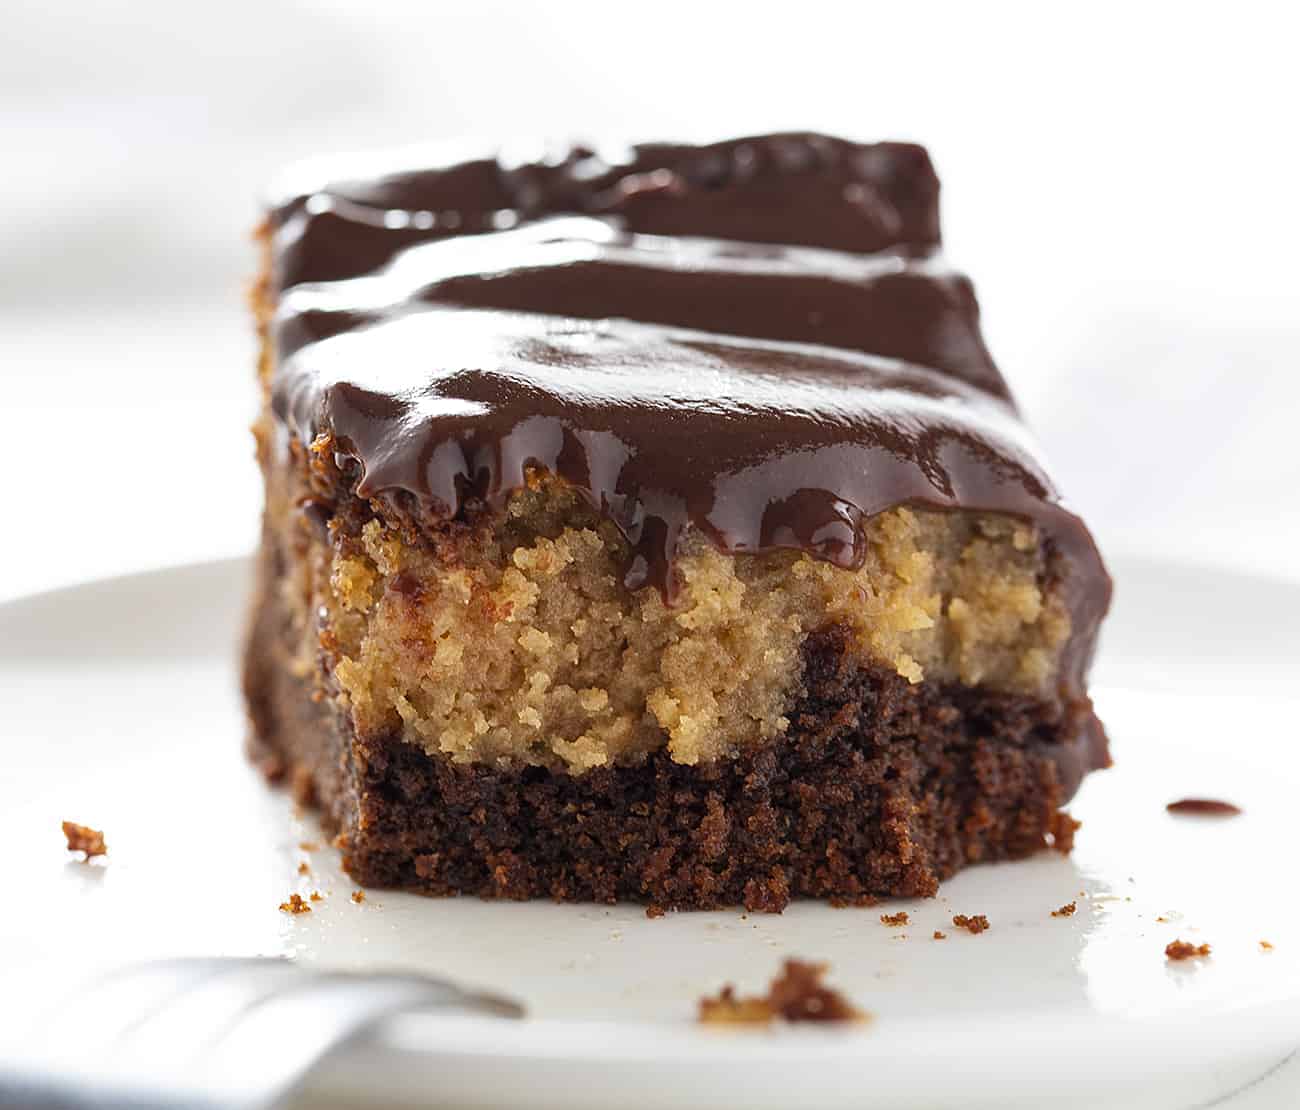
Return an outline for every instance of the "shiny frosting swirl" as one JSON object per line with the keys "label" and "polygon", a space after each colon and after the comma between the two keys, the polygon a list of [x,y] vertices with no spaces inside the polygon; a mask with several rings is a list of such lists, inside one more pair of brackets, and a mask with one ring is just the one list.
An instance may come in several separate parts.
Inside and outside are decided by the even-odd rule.
{"label": "shiny frosting swirl", "polygon": [[794,548],[847,568],[861,565],[864,521],[897,505],[1007,513],[1034,522],[1047,545],[1073,624],[1060,675],[1064,694],[1079,693],[1111,585],[1082,521],[1063,506],[980,335],[977,303],[969,280],[948,268],[939,253],[938,182],[924,149],[900,143],[858,144],[815,134],[781,134],[696,146],[649,144],[611,151],[578,145],[522,156],[356,159],[302,167],[287,179],[271,207],[275,291],[273,404],[278,417],[306,443],[324,432],[359,466],[362,496],[407,490],[440,516],[455,517],[470,498],[500,505],[536,466],[560,475],[621,530],[629,543],[628,587],[655,585],[672,599],[674,555],[688,529],[734,554]]}

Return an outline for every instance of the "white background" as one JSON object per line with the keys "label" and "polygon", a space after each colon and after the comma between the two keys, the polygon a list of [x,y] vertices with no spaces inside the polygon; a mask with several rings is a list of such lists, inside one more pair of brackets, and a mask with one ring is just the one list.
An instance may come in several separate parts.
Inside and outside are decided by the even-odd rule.
{"label": "white background", "polygon": [[1019,393],[1067,494],[1094,523],[1105,547],[1300,577],[1296,422],[1300,407],[1300,322],[1296,38],[1277,5],[1065,5],[749,3],[316,3],[60,3],[3,0],[0,24],[0,406],[6,461],[0,596],[97,575],[245,551],[254,544],[259,494],[246,427],[252,408],[252,347],[241,301],[260,186],[283,162],[312,152],[454,136],[622,134],[650,138],[788,127],[920,140],[930,147],[944,182],[945,235],[950,256],[977,280],[990,344]]}

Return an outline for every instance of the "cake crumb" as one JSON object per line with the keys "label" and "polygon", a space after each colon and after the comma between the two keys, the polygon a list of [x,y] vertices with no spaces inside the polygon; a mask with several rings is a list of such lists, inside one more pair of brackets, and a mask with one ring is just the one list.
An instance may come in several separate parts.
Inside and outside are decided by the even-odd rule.
{"label": "cake crumb", "polygon": [[68,821],[62,821],[62,830],[65,837],[67,850],[84,852],[86,861],[94,857],[106,855],[107,849],[103,833],[90,827]]}
{"label": "cake crumb", "polygon": [[1168,916],[1160,915],[1155,918],[1156,923],[1167,923],[1171,920]]}
{"label": "cake crumb", "polygon": [[952,917],[953,925],[966,930],[972,934],[977,935],[989,929],[990,925],[986,915],[982,914],[971,915],[957,914]]}
{"label": "cake crumb", "polygon": [[884,914],[880,916],[881,923],[887,926],[894,927],[904,926],[909,924],[909,914],[905,911],[901,911],[893,914]]}
{"label": "cake crumb", "polygon": [[851,1004],[838,992],[823,985],[821,980],[828,968],[827,964],[788,959],[764,996],[738,997],[732,985],[725,985],[716,997],[703,997],[699,1003],[699,1022],[707,1024],[737,1024],[766,1025],[778,1018],[788,1022],[856,1022],[866,1020],[866,1015]]}
{"label": "cake crumb", "polygon": [[1054,828],[1049,835],[1052,848],[1062,855],[1068,855],[1072,852],[1076,833],[1082,826],[1082,822],[1065,813],[1059,813],[1057,817]]}
{"label": "cake crumb", "polygon": [[310,866],[306,861],[302,861],[298,864],[297,873],[302,876],[310,875]]}
{"label": "cake crumb", "polygon": [[946,939],[946,934],[939,930],[935,930],[933,933],[933,940],[942,940]]}
{"label": "cake crumb", "polygon": [[362,890],[357,890],[352,892],[350,897],[352,902],[355,904],[362,904],[365,900],[365,892]]}
{"label": "cake crumb", "polygon": [[323,900],[323,897],[319,891],[313,890],[309,896],[311,902],[319,902]]}
{"label": "cake crumb", "polygon": [[776,1015],[765,997],[737,998],[732,985],[728,984],[723,986],[716,998],[706,997],[699,1000],[698,1022],[706,1024],[769,1024]]}
{"label": "cake crumb", "polygon": [[1274,951],[1274,945],[1267,940],[1260,939],[1259,944],[1262,951]]}
{"label": "cake crumb", "polygon": [[653,904],[648,906],[645,911],[645,916],[650,919],[656,919],[665,916],[666,911],[662,906]]}
{"label": "cake crumb", "polygon": [[1171,961],[1180,961],[1192,958],[1210,956],[1211,948],[1208,943],[1196,944],[1179,939],[1169,943],[1165,949],[1166,958]]}
{"label": "cake crumb", "polygon": [[1243,811],[1234,804],[1220,799],[1202,798],[1186,798],[1168,803],[1165,808],[1170,813],[1212,817],[1231,817],[1240,815]]}
{"label": "cake crumb", "polygon": [[1068,917],[1074,915],[1077,910],[1077,902],[1071,901],[1052,911],[1051,917]]}
{"label": "cake crumb", "polygon": [[855,893],[851,895],[840,895],[832,896],[829,900],[829,904],[835,909],[854,908],[864,908],[880,904],[881,898],[869,894]]}
{"label": "cake crumb", "polygon": [[299,843],[299,849],[305,852],[313,852],[319,849],[319,844],[314,841],[304,840]]}
{"label": "cake crumb", "polygon": [[311,912],[311,906],[297,893],[292,893],[287,901],[281,903],[279,906],[280,911],[296,915]]}

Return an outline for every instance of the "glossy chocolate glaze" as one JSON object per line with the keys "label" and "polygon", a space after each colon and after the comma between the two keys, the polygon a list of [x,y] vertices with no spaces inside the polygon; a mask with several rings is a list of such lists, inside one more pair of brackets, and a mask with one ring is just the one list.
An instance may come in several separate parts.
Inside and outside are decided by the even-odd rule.
{"label": "glossy chocolate glaze", "polygon": [[631,545],[628,586],[655,585],[672,598],[674,556],[684,531],[694,528],[732,554],[794,547],[847,568],[861,565],[864,520],[898,505],[1008,513],[1037,523],[1074,622],[1060,672],[1064,695],[1078,696],[1109,593],[1109,581],[1085,526],[1061,504],[981,338],[972,285],[939,258],[938,183],[924,150],[905,144],[858,145],[817,135],[776,135],[699,147],[647,145],[611,154],[579,146],[534,159],[496,157],[379,168],[338,164],[281,193],[272,208],[276,414],[305,442],[327,431],[341,452],[360,462],[362,495],[407,490],[450,518],[472,496],[500,505],[535,466],[560,474],[621,529]]}

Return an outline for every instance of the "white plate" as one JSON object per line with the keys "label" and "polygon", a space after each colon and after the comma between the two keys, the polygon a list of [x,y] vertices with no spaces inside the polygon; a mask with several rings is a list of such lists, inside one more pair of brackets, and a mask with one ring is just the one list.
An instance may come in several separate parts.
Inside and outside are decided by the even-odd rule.
{"label": "white plate", "polygon": [[[1300,900],[1294,889],[1300,778],[1300,588],[1159,564],[1119,563],[1118,599],[1096,676],[1097,702],[1112,734],[1117,767],[1088,781],[1072,809],[1084,822],[1074,855],[977,868],[946,884],[937,899],[886,906],[911,913],[908,928],[885,928],[876,910],[797,904],[778,917],[727,912],[646,919],[641,909],[433,900],[377,890],[358,906],[332,848],[300,849],[320,837],[312,820],[263,784],[241,757],[243,725],[232,660],[241,618],[246,564],[235,560],[97,583],[0,606],[0,691],[5,747],[0,836],[6,855],[0,941],[5,1004],[0,1024],[19,1025],[39,957],[69,974],[93,962],[170,954],[282,954],[332,965],[421,967],[522,999],[531,1017],[519,1023],[409,1016],[333,1061],[313,1081],[313,1098],[461,1105],[630,1106],[885,1106],[1086,1104],[1184,1106],[1207,1102],[1287,1056],[1300,1041]],[[831,962],[831,981],[874,1015],[864,1028],[722,1033],[693,1025],[695,1000],[726,981],[761,990],[786,954]],[[105,829],[111,855],[89,866],[68,857],[58,827],[64,817]],[[1164,803],[1187,794],[1228,797],[1246,810],[1231,821],[1170,817]],[[1212,958],[1169,965],[1162,949],[1174,937],[1211,943]],[[311,914],[291,918],[276,908],[291,891],[323,893]],[[951,928],[953,913],[986,913],[993,927],[979,937]],[[1059,919],[1050,911],[1073,899],[1079,912]]]}

